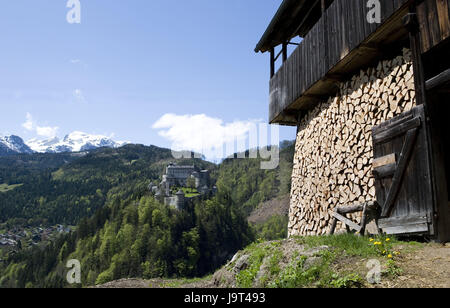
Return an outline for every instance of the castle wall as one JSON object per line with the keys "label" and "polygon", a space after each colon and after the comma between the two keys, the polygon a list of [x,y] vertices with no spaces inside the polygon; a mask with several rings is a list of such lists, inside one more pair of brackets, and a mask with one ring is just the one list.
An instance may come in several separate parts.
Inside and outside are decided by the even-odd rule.
{"label": "castle wall", "polygon": [[[404,48],[403,54],[393,59],[379,62],[378,66],[361,71],[350,80],[339,84],[339,94],[321,103],[308,113],[299,123],[294,160],[289,221],[289,236],[302,235],[321,235],[329,232],[331,217],[328,212],[338,206],[351,205],[376,200],[372,167],[373,155],[371,131],[373,127],[406,111],[410,110],[416,105],[415,96],[413,70],[410,51]],[[360,223],[360,214],[350,217]]]}

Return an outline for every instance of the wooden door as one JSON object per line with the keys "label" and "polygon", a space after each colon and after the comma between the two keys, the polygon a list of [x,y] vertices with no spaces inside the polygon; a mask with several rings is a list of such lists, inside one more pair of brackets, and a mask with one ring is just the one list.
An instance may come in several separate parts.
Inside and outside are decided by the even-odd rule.
{"label": "wooden door", "polygon": [[376,190],[377,200],[381,207],[381,216],[379,220],[379,229],[388,234],[406,235],[411,234],[434,234],[434,216],[430,162],[425,112],[423,106],[419,106],[405,113],[374,128],[373,133],[374,152],[373,173],[376,180]]}

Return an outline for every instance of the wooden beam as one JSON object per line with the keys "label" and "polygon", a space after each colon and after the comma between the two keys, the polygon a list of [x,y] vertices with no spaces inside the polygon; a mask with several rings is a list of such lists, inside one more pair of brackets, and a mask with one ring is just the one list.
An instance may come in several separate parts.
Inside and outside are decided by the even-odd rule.
{"label": "wooden beam", "polygon": [[397,124],[382,131],[377,133],[373,138],[374,145],[375,144],[379,144],[395,138],[399,136],[412,129],[420,127],[422,122],[421,121],[420,117],[415,117],[401,124]]}
{"label": "wooden beam", "polygon": [[275,49],[273,48],[271,48],[270,53],[270,77],[272,78],[275,74]]}
{"label": "wooden beam", "polygon": [[361,227],[360,226],[349,219],[343,216],[336,212],[331,212],[330,214],[335,218],[343,223],[347,226],[356,231],[359,232],[361,231]]}
{"label": "wooden beam", "polygon": [[416,95],[416,99],[417,105],[426,105],[426,96],[425,77],[421,50],[420,41],[420,31],[419,24],[416,12],[416,7],[413,3],[409,9],[409,13],[403,17],[403,23],[407,30],[409,31],[410,47],[412,54],[415,87]]}
{"label": "wooden beam", "polygon": [[426,82],[426,88],[428,91],[445,84],[445,83],[450,82],[450,69],[447,69],[447,70],[430,79]]}
{"label": "wooden beam", "polygon": [[364,205],[362,205],[358,204],[358,205],[347,206],[339,207],[337,209],[337,213],[342,214],[349,214],[353,213],[360,212],[363,210]]}
{"label": "wooden beam", "polygon": [[284,64],[287,60],[288,56],[287,45],[288,45],[286,42],[282,44],[282,52],[283,56],[282,60],[283,58],[283,62]]}
{"label": "wooden beam", "polygon": [[373,161],[372,165],[374,169],[380,167],[387,165],[394,164],[397,162],[396,154],[394,153],[392,154],[378,158]]}
{"label": "wooden beam", "polygon": [[397,164],[393,163],[394,164],[386,165],[376,168],[374,168],[372,172],[373,176],[377,179],[382,179],[390,177],[394,175],[397,168]]}

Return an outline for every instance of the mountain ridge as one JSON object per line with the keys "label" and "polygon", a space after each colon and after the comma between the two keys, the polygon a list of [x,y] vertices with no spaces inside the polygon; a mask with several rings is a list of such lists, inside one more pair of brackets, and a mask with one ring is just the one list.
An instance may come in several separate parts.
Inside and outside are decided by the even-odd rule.
{"label": "mountain ridge", "polygon": [[13,135],[0,137],[0,156],[19,154],[46,153],[64,153],[88,151],[103,147],[114,148],[118,148],[130,143],[131,142],[119,141],[115,141],[110,137],[99,135],[89,134],[79,131],[75,131],[65,136],[63,139],[56,137],[45,139],[31,139],[25,142],[21,137]]}
{"label": "mountain ridge", "polygon": [[33,153],[33,150],[25,143],[21,137],[15,135],[11,135],[9,136],[0,136],[0,156],[12,155],[17,154],[29,154]]}

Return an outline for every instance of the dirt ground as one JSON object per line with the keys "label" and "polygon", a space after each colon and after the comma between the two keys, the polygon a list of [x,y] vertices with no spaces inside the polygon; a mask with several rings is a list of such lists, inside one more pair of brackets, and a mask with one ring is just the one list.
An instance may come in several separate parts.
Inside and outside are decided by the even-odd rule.
{"label": "dirt ground", "polygon": [[399,260],[399,266],[403,269],[403,273],[394,280],[385,282],[383,286],[394,288],[450,288],[450,245],[428,244],[423,248],[411,253],[408,253]]}

